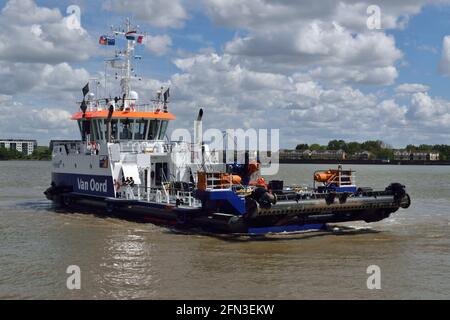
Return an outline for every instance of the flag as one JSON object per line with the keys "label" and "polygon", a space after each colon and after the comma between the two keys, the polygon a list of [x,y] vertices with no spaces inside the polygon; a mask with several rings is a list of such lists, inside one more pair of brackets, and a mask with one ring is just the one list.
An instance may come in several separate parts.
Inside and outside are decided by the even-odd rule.
{"label": "flag", "polygon": [[137,31],[130,31],[126,33],[125,36],[127,40],[136,40],[137,35],[136,32]]}
{"label": "flag", "polygon": [[86,96],[89,91],[89,82],[83,87],[82,92],[84,97]]}
{"label": "flag", "polygon": [[125,36],[127,40],[137,41],[138,44],[142,44],[143,42],[144,36],[142,35],[138,35],[136,31],[130,31],[126,33]]}
{"label": "flag", "polygon": [[169,88],[165,91],[164,96],[164,102],[167,103],[170,96],[170,91],[169,93],[170,88]]}
{"label": "flag", "polygon": [[107,45],[107,37],[105,36],[101,36],[99,40],[99,44],[102,45]]}
{"label": "flag", "polygon": [[115,38],[111,37],[109,37],[104,35],[102,36],[101,36],[99,40],[99,44],[104,45],[115,45]]}

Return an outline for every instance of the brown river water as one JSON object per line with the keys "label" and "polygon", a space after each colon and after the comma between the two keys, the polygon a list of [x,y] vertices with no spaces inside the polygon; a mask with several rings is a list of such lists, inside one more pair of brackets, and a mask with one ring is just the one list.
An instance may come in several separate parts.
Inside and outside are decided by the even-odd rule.
{"label": "brown river water", "polygon": [[[321,233],[292,237],[281,236],[263,241],[243,239],[226,239],[202,235],[182,234],[163,227],[77,213],[68,214],[56,213],[43,194],[50,181],[50,162],[0,162],[0,299],[356,299],[450,299],[450,166],[375,166],[353,165],[352,169],[357,170],[357,183],[361,186],[369,186],[383,189],[391,182],[402,182],[411,196],[413,205],[408,209],[399,211],[386,220],[374,224],[346,223],[356,229],[350,234]],[[313,172],[319,165],[282,165],[277,177],[291,184],[298,183],[310,184]],[[69,290],[66,285],[68,265],[78,265],[81,272],[81,290]],[[381,290],[368,290],[366,283],[369,276],[366,272],[368,265],[379,265],[381,273]],[[364,231],[367,226],[372,232]]]}

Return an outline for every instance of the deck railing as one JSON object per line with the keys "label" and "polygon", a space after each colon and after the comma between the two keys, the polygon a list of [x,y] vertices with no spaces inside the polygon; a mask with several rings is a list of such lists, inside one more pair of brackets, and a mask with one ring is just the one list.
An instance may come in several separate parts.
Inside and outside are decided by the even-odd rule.
{"label": "deck railing", "polygon": [[199,200],[195,198],[192,191],[184,190],[178,190],[169,188],[163,184],[161,187],[148,187],[136,185],[132,187],[130,186],[125,186],[121,187],[118,193],[118,197],[130,200],[137,200],[147,202],[154,202],[164,204],[168,204],[183,205],[191,207],[199,207],[201,204]]}
{"label": "deck railing", "polygon": [[[162,112],[167,111],[167,105],[160,101],[154,100],[144,103],[136,103],[136,99],[131,99],[119,100],[116,104],[114,99],[98,99],[85,102],[87,106],[87,111],[90,112],[109,110],[109,106],[114,104],[115,111],[143,112]],[[76,103],[80,106],[81,101]],[[125,101],[125,103],[122,102]]]}

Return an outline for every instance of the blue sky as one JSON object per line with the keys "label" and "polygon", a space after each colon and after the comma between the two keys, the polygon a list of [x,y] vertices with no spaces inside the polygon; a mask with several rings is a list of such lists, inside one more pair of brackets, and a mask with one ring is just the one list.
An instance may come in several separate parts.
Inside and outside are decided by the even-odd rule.
{"label": "blue sky", "polygon": [[397,81],[398,83],[405,82],[423,83],[429,85],[431,94],[440,96],[450,98],[450,92],[449,87],[450,83],[449,79],[439,74],[438,67],[440,57],[442,49],[442,39],[450,32],[450,7],[444,6],[431,5],[423,8],[421,13],[411,18],[407,28],[404,30],[396,30],[391,32],[396,38],[398,47],[404,52],[407,65],[402,67]]}
{"label": "blue sky", "polygon": [[[200,105],[206,112],[205,126],[212,128],[273,128],[280,129],[282,147],[293,147],[298,143],[325,143],[331,139],[355,140],[380,139],[398,148],[410,143],[448,143],[450,131],[450,93],[448,89],[450,70],[450,21],[450,5],[445,1],[337,1],[323,0],[312,3],[307,1],[259,0],[175,0],[168,2],[161,0],[98,0],[10,0],[0,2],[0,69],[0,110],[16,109],[14,113],[0,116],[0,136],[35,139],[44,144],[54,138],[77,138],[76,126],[66,119],[77,109],[75,102],[80,99],[80,89],[90,77],[102,78],[104,69],[103,59],[114,49],[98,46],[98,37],[128,16],[148,33],[147,42],[138,48],[138,54],[144,58],[136,67],[145,80],[135,86],[143,98],[148,98],[161,85],[170,85],[174,110],[178,117],[173,127],[189,127]],[[77,4],[81,10],[81,31],[65,30],[66,8]],[[366,8],[373,3],[381,9],[381,30],[371,30],[366,27]]]}

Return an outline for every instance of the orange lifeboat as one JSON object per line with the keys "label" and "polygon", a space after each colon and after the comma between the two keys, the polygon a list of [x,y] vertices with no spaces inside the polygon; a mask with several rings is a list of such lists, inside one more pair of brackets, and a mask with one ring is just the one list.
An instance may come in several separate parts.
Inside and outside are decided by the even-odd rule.
{"label": "orange lifeboat", "polygon": [[326,170],[328,171],[316,172],[314,175],[314,180],[317,182],[328,182],[332,177],[336,175],[337,171],[335,170]]}
{"label": "orange lifeboat", "polygon": [[220,181],[222,185],[230,184],[236,185],[241,184],[242,178],[238,175],[227,174],[223,174],[222,176],[221,174],[221,179]]}

